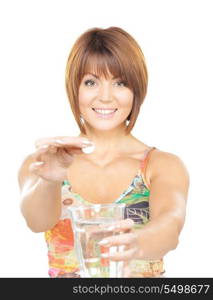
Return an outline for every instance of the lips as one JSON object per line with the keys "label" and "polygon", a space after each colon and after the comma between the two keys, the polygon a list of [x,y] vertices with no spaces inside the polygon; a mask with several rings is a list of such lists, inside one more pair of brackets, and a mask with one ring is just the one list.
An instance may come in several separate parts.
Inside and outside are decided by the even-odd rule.
{"label": "lips", "polygon": [[94,110],[117,110],[117,108],[91,108]]}
{"label": "lips", "polygon": [[[100,119],[109,119],[113,117],[118,109],[117,108],[113,109],[100,109],[92,108],[92,109],[97,117]],[[98,111],[99,110],[101,111]],[[107,112],[104,112],[105,111]]]}

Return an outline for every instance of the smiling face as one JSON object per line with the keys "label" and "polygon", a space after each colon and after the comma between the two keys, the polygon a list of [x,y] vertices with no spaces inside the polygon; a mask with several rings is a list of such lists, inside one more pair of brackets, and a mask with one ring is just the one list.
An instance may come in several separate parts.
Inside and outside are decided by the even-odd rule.
{"label": "smiling face", "polygon": [[112,74],[108,72],[109,76],[106,78],[103,76],[99,76],[93,71],[85,74],[80,84],[79,89],[79,106],[80,112],[86,124],[86,126],[90,126],[98,130],[110,130],[119,126],[126,126],[125,122],[130,113],[132,108],[134,95],[130,88],[127,85],[125,81],[123,81],[119,78],[115,78]]}

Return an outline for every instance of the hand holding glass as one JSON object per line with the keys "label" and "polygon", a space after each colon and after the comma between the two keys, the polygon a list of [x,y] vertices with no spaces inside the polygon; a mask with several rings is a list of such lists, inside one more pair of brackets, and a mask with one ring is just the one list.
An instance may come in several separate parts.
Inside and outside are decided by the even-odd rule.
{"label": "hand holding glass", "polygon": [[112,225],[118,221],[124,219],[124,212],[125,204],[96,204],[92,205],[75,207],[69,207],[69,210],[72,222],[74,232],[75,246],[76,253],[80,264],[80,269],[81,277],[122,277],[123,267],[123,261],[111,261],[108,255],[123,249],[123,246],[119,246],[107,247],[98,243],[109,236],[120,234]]}

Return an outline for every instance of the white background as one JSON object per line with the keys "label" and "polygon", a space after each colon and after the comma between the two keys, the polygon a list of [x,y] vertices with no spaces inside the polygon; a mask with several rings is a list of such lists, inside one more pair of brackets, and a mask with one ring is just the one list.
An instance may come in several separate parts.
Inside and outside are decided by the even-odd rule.
{"label": "white background", "polygon": [[0,2],[0,104],[1,152],[0,159],[1,173],[0,228],[0,277],[48,277],[47,250],[43,233],[33,233],[27,226],[19,210],[20,197],[17,176],[18,169],[24,157],[34,150],[34,141],[41,137],[60,135],[78,135],[79,131],[71,111],[65,91],[65,65],[70,50],[78,36],[91,27],[106,28],[112,26],[121,27],[132,35],[139,43],[145,55],[149,74],[149,83],[148,92],[135,127],[132,133],[144,143],[175,154],[183,160],[189,171],[191,180],[188,201],[186,222],[180,237],[178,248],[165,256],[166,277],[212,277],[213,271],[212,212],[213,208],[212,183],[212,133],[213,123],[212,119],[213,99],[212,79],[213,75],[213,45],[212,40],[213,16],[212,1],[179,0],[115,1],[82,1],[52,1],[6,0]]}

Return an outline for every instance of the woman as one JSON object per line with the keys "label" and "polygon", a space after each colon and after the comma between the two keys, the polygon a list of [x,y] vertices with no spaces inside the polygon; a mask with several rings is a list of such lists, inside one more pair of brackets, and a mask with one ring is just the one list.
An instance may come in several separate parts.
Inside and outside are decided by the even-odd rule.
{"label": "woman", "polygon": [[[68,58],[66,69],[66,88],[71,108],[80,130],[79,137],[63,136],[38,139],[35,144],[36,151],[26,157],[19,171],[19,181],[21,193],[21,211],[30,229],[35,232],[44,232],[48,248],[49,266],[49,276],[54,277],[79,277],[78,262],[73,248],[74,244],[73,233],[67,211],[68,205],[79,205],[97,203],[126,203],[125,219],[117,224],[122,233],[118,236],[112,236],[100,242],[106,246],[125,245],[124,251],[112,255],[110,259],[116,261],[124,261],[126,266],[125,277],[159,277],[164,273],[163,258],[169,251],[175,249],[178,244],[178,238],[184,224],[187,197],[189,185],[189,174],[183,162],[178,156],[147,145],[133,136],[130,132],[134,126],[147,91],[148,76],[144,56],[139,46],[132,36],[122,29],[117,27],[111,27],[106,29],[96,28],[89,29],[80,36],[75,43]],[[89,146],[93,146],[93,152],[89,153],[84,149]],[[135,223],[139,224],[139,230],[134,228]]]}

